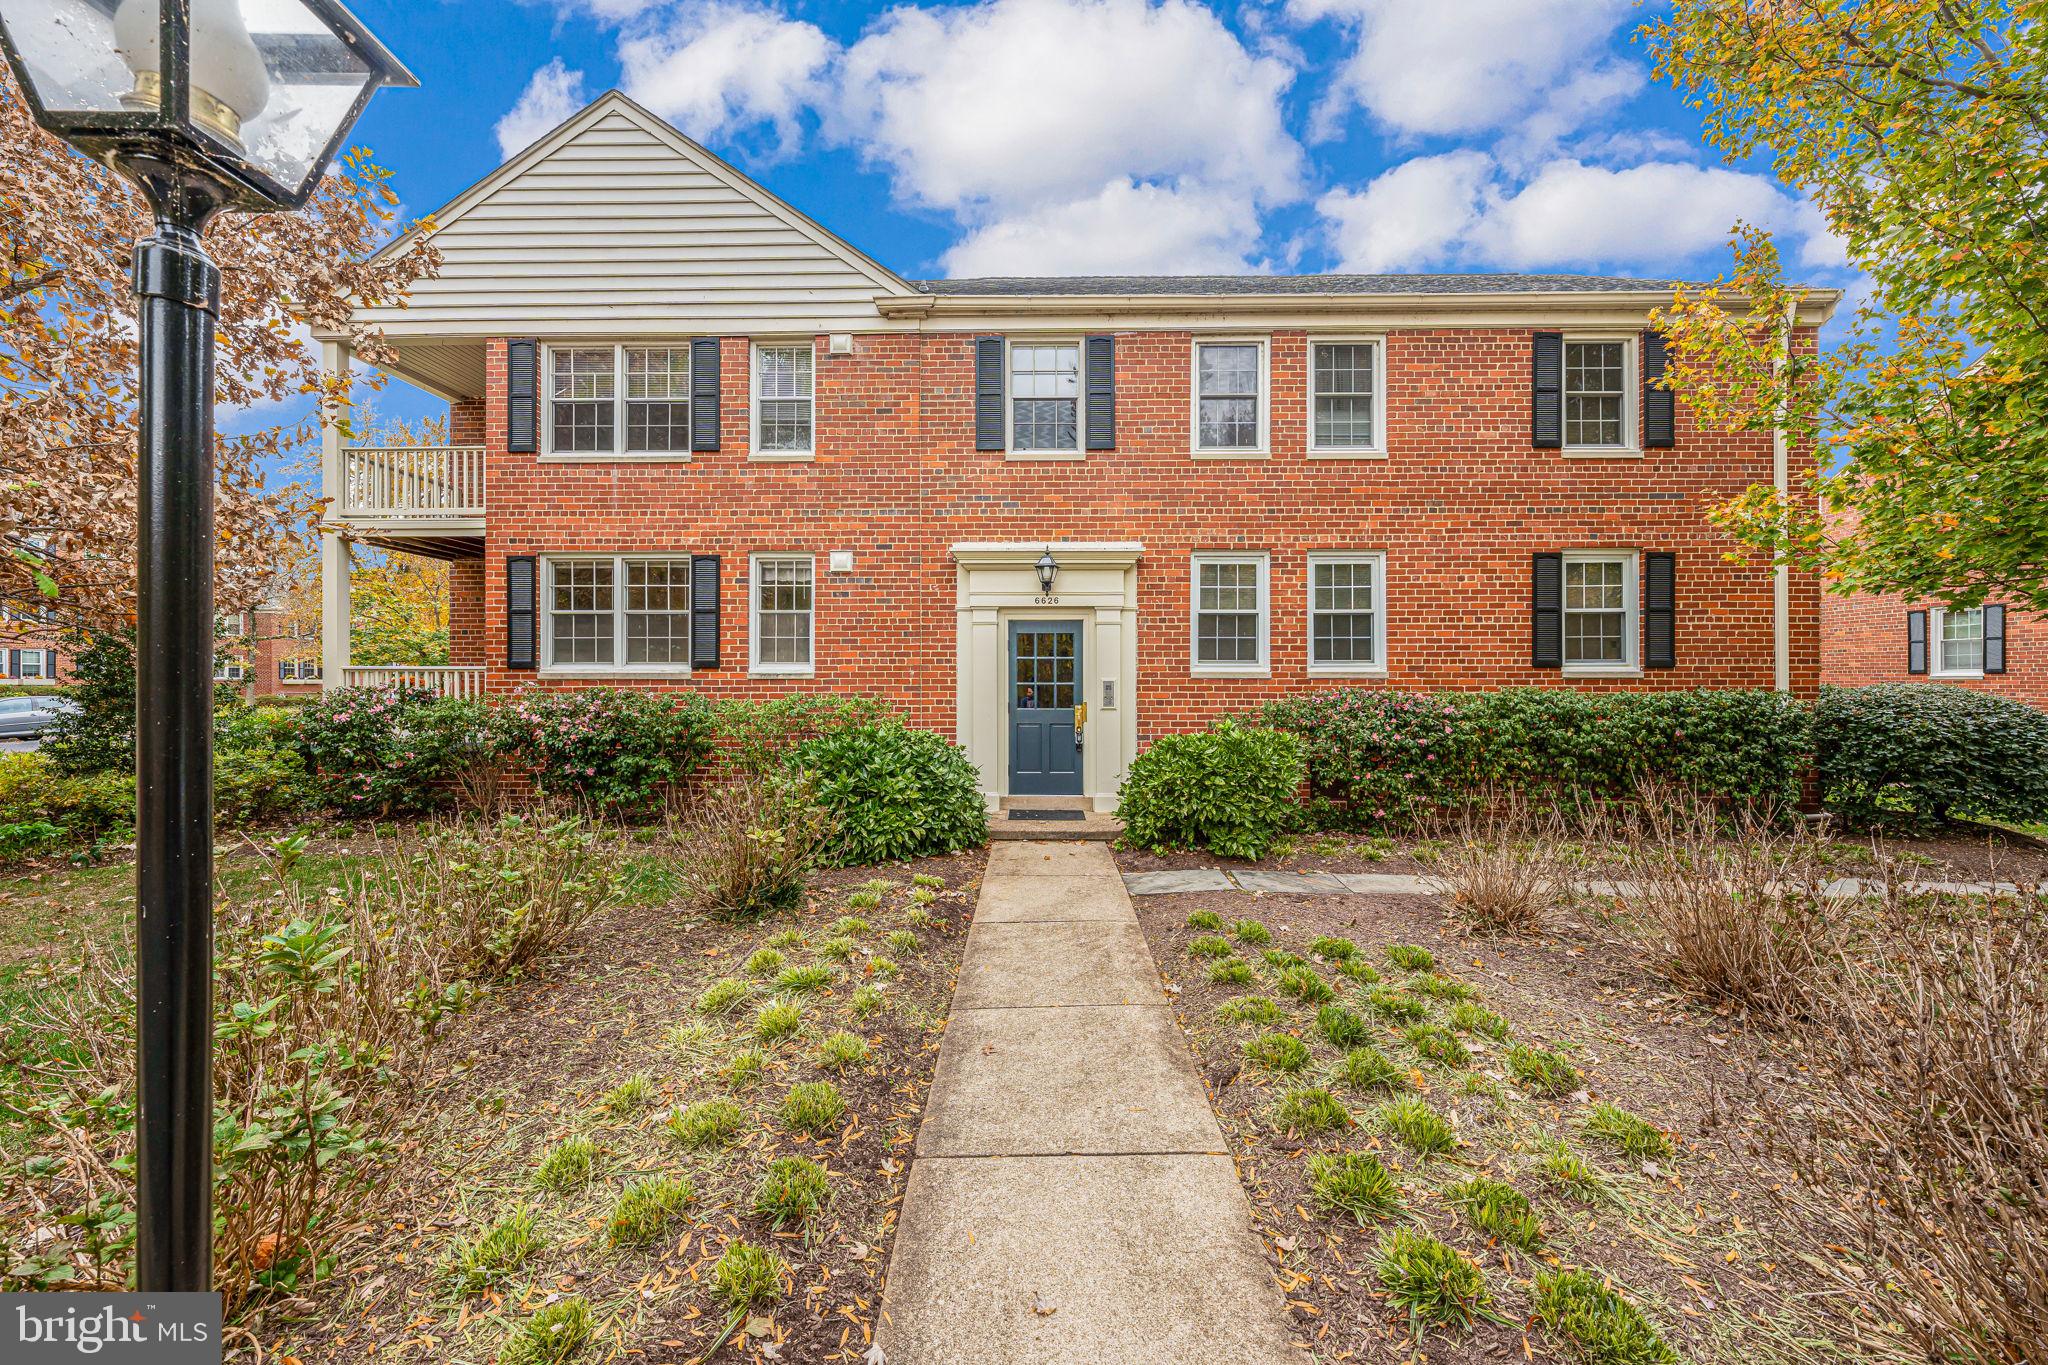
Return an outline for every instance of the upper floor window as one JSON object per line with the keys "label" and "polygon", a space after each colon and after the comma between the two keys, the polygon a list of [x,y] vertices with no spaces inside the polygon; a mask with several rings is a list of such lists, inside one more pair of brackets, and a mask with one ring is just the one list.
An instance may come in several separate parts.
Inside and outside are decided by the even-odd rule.
{"label": "upper floor window", "polygon": [[1563,396],[1564,446],[1569,449],[1626,449],[1634,443],[1632,394],[1633,346],[1624,339],[1566,339],[1564,343],[1564,377]]}
{"label": "upper floor window", "polygon": [[1982,675],[1985,663],[1985,622],[1982,608],[1936,609],[1934,613],[1939,650],[1934,673],[1956,675]]}
{"label": "upper floor window", "polygon": [[1192,595],[1193,667],[1197,673],[1263,672],[1267,665],[1267,558],[1261,555],[1206,554],[1193,558]]}
{"label": "upper floor window", "polygon": [[1633,667],[1635,661],[1636,609],[1635,558],[1632,554],[1568,553],[1563,561],[1563,664],[1565,668],[1622,669]]}
{"label": "upper floor window", "polygon": [[1198,342],[1195,347],[1195,424],[1197,453],[1259,453],[1265,447],[1265,345],[1258,341],[1229,341],[1225,342]]}
{"label": "upper floor window", "polygon": [[620,667],[687,668],[690,659],[689,558],[603,557],[547,560],[546,621],[542,636],[547,646],[546,667]]}
{"label": "upper floor window", "polygon": [[750,630],[753,647],[753,669],[760,672],[807,673],[813,668],[814,562],[811,556],[755,556],[752,567],[752,620]]}
{"label": "upper floor window", "polygon": [[756,454],[790,457],[812,454],[814,449],[814,348],[810,342],[791,344],[762,345],[754,347],[753,404],[756,425],[754,447]]}
{"label": "upper floor window", "polygon": [[547,412],[544,420],[553,453],[676,453],[689,451],[689,346],[647,346],[552,347],[547,350]]}
{"label": "upper floor window", "polygon": [[1019,342],[1009,346],[1010,449],[1021,452],[1076,452],[1080,450],[1081,352],[1077,342]]}
{"label": "upper floor window", "polygon": [[1381,419],[1383,391],[1382,344],[1376,340],[1314,342],[1311,349],[1311,450],[1323,452],[1377,452],[1382,446]]}
{"label": "upper floor window", "polygon": [[1338,673],[1376,671],[1384,668],[1384,606],[1383,557],[1377,554],[1331,554],[1310,555],[1309,584],[1310,668]]}

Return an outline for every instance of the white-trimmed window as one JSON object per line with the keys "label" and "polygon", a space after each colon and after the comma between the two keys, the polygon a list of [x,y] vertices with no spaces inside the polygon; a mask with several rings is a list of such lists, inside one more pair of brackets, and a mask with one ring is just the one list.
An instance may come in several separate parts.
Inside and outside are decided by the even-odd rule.
{"label": "white-trimmed window", "polygon": [[1263,673],[1268,667],[1268,557],[1263,554],[1196,554],[1192,559],[1191,584],[1192,669],[1197,673]]}
{"label": "white-trimmed window", "polygon": [[812,555],[755,555],[751,561],[750,608],[751,671],[764,673],[809,674],[814,668],[815,567]]}
{"label": "white-trimmed window", "polygon": [[1193,348],[1193,407],[1194,447],[1197,454],[1263,453],[1266,447],[1267,417],[1267,347],[1262,339],[1198,341]]}
{"label": "white-trimmed window", "polygon": [[1566,670],[1612,671],[1633,669],[1636,662],[1637,609],[1636,557],[1630,553],[1592,552],[1567,552],[1563,558],[1562,663]]}
{"label": "white-trimmed window", "polygon": [[1011,452],[1074,454],[1082,449],[1081,343],[1073,340],[1010,341],[1007,348],[1008,414]]}
{"label": "white-trimmed window", "polygon": [[545,618],[542,634],[545,667],[563,669],[688,669],[690,656],[689,557],[608,556],[546,559]]}
{"label": "white-trimmed window", "polygon": [[1310,450],[1325,453],[1378,453],[1384,448],[1383,421],[1385,386],[1383,342],[1376,338],[1311,340],[1310,353]]}
{"label": "white-trimmed window", "polygon": [[1633,342],[1625,338],[1567,337],[1564,342],[1563,416],[1565,449],[1583,450],[1626,450],[1635,446],[1635,359]]}
{"label": "white-trimmed window", "polygon": [[1310,671],[1336,673],[1378,673],[1386,670],[1384,555],[1333,552],[1311,554],[1308,561],[1309,663]]}
{"label": "white-trimmed window", "polygon": [[286,683],[299,683],[322,681],[322,666],[319,661],[311,659],[286,659],[278,662],[279,681]]}
{"label": "white-trimmed window", "polygon": [[1930,622],[1936,646],[1932,672],[1938,676],[1982,676],[1985,662],[1985,629],[1983,608],[1951,609],[1934,608],[1930,612]]}
{"label": "white-trimmed window", "polygon": [[[216,682],[239,683],[247,681],[249,670],[245,663],[237,661],[217,661],[214,678]],[[24,672],[23,677],[40,675],[31,675]]]}
{"label": "white-trimmed window", "polygon": [[51,677],[50,652],[38,648],[4,652],[16,656],[16,671],[13,676],[18,680],[47,679]]}
{"label": "white-trimmed window", "polygon": [[812,456],[815,448],[814,399],[814,345],[810,341],[756,345],[753,349],[753,373],[754,453],[764,457],[795,458]]}
{"label": "white-trimmed window", "polygon": [[546,347],[546,411],[543,418],[550,454],[673,454],[689,452],[690,347],[687,342],[664,345],[612,345]]}

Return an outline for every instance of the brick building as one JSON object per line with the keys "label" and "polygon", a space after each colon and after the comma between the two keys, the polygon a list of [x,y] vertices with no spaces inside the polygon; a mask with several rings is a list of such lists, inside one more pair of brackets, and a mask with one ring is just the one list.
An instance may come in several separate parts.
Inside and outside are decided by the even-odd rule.
{"label": "brick building", "polygon": [[1851,686],[1910,681],[1952,684],[2003,695],[2048,710],[2048,618],[2014,610],[1998,602],[1963,610],[1947,609],[1935,602],[1910,603],[1900,595],[1827,594],[1821,603],[1822,681],[1828,685]]}
{"label": "brick building", "polygon": [[[622,96],[606,95],[436,214],[444,268],[401,308],[367,310],[395,352],[394,371],[450,400],[449,447],[349,449],[329,431],[324,473],[336,520],[370,542],[452,560],[453,667],[356,669],[348,664],[347,556],[332,535],[324,549],[326,680],[336,686],[404,677],[465,694],[604,684],[766,697],[796,689],[875,694],[966,746],[990,794],[1079,793],[1109,804],[1131,758],[1151,739],[1306,688],[1364,684],[1408,689],[1776,687],[1811,696],[1821,678],[1817,583],[1729,552],[1701,511],[1754,483],[1793,480],[1800,463],[1768,437],[1704,431],[1648,381],[1663,361],[1647,314],[1671,296],[1664,282],[1571,276],[1372,276],[906,280],[850,247]],[[1824,292],[1800,316],[1803,345],[1834,303]],[[324,340],[330,366],[351,363],[339,340]]]}
{"label": "brick building", "polygon": [[0,687],[16,684],[41,684],[69,682],[72,677],[70,654],[48,623],[32,616],[19,616],[0,610]]}

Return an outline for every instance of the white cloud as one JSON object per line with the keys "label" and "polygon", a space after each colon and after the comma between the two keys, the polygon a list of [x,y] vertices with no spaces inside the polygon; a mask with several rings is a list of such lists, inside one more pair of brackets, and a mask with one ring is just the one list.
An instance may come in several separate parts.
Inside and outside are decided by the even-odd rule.
{"label": "white cloud", "polygon": [[1179,190],[1122,179],[1111,183],[1094,195],[1074,201],[1050,202],[997,219],[976,228],[944,254],[942,264],[948,276],[1188,273],[1239,273],[1254,269],[1249,260],[1262,232],[1257,211],[1244,197],[1233,192],[1196,188]]}
{"label": "white cloud", "polygon": [[[1331,19],[1347,29],[1355,43],[1315,118],[1317,136],[1332,136],[1350,107],[1362,108],[1379,123],[1399,133],[1417,135],[1467,134],[1505,126],[1532,112],[1546,111],[1553,122],[1594,92],[1609,100],[1629,85],[1628,66],[1603,57],[1587,68],[1588,54],[1603,53],[1610,33],[1633,9],[1633,0],[1461,0],[1457,3],[1432,3],[1428,0],[1289,0],[1287,14],[1301,24]],[[1551,103],[1552,90],[1578,87],[1560,106]]]}
{"label": "white cloud", "polygon": [[1440,263],[1478,220],[1482,196],[1494,172],[1492,160],[1482,152],[1468,150],[1412,159],[1385,172],[1360,191],[1331,191],[1318,201],[1317,210],[1326,221],[1341,260],[1339,268],[1345,272],[1376,273]]}
{"label": "white cloud", "polygon": [[514,107],[497,122],[495,130],[502,157],[509,160],[572,115],[587,102],[583,92],[583,72],[568,70],[562,59],[558,57],[536,71]]}
{"label": "white cloud", "polygon": [[701,142],[762,123],[774,127],[781,152],[793,151],[801,136],[799,114],[825,100],[824,74],[835,53],[835,44],[815,25],[785,18],[767,6],[742,0],[714,0],[686,5],[664,14],[659,22],[637,28],[619,41],[623,90]]}

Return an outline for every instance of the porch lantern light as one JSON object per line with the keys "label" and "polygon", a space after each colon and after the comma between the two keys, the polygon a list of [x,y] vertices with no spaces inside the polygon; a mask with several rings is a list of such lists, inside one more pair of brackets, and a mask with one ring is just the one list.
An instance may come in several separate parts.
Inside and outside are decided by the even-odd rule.
{"label": "porch lantern light", "polygon": [[1046,596],[1051,594],[1059,566],[1049,546],[1036,562],[1035,569],[1042,591]]}
{"label": "porch lantern light", "polygon": [[0,44],[38,124],[137,185],[150,205],[157,231],[136,247],[133,276],[140,338],[137,746],[137,1289],[151,1294],[212,1289],[212,805],[214,332],[221,280],[200,239],[218,212],[293,210],[308,200],[371,94],[380,86],[418,83],[341,4],[328,0],[0,0]]}

